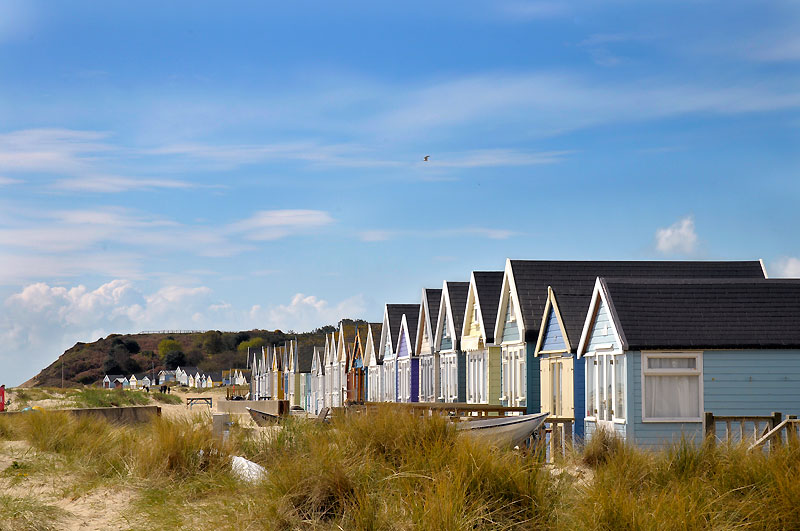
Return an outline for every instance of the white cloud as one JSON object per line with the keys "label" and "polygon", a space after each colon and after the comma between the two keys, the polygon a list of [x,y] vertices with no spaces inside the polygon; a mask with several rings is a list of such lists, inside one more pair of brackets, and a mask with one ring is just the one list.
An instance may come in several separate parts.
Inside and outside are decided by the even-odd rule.
{"label": "white cloud", "polygon": [[87,171],[100,155],[113,148],[103,142],[109,135],[103,132],[51,128],[22,130],[0,134],[0,171],[65,172],[76,172]]}
{"label": "white cloud", "polygon": [[112,333],[131,333],[151,329],[208,329],[241,330],[255,328],[309,330],[325,324],[332,324],[344,317],[362,317],[365,310],[364,297],[358,295],[336,303],[311,295],[297,294],[286,304],[263,306],[257,304],[247,308],[238,307],[228,302],[214,301],[212,291],[206,286],[167,285],[148,294],[129,279],[115,279],[92,290],[81,284],[69,287],[39,283],[29,284],[3,301],[0,313],[0,362],[4,384],[18,384],[37,373],[78,341],[89,342]]}
{"label": "white cloud", "polygon": [[400,237],[429,238],[447,238],[470,237],[480,237],[500,240],[509,238],[517,233],[514,231],[506,229],[498,229],[479,227],[466,227],[468,228],[450,229],[441,229],[424,231],[416,230],[381,230],[381,229],[361,231],[359,234],[360,241],[371,242],[385,241]]}
{"label": "white cloud", "polygon": [[102,176],[94,176],[70,178],[57,180],[53,185],[54,188],[63,190],[108,193],[116,193],[135,190],[149,190],[158,188],[177,189],[189,188],[196,185],[185,181],[166,179],[130,178],[126,177],[104,175]]}
{"label": "white cloud", "polygon": [[6,177],[0,176],[0,186],[4,186],[9,185],[22,183],[23,181]]}
{"label": "white cloud", "polygon": [[675,253],[686,254],[690,254],[695,250],[698,238],[695,231],[694,220],[691,215],[681,219],[672,225],[666,228],[658,229],[656,233],[656,246],[657,250],[665,254],[671,254]]}
{"label": "white cloud", "polygon": [[251,217],[229,225],[228,230],[235,233],[242,233],[248,240],[272,240],[284,237],[292,234],[322,227],[334,222],[333,218],[325,211],[315,210],[266,210],[257,212]]}
{"label": "white cloud", "polygon": [[777,261],[772,268],[775,272],[774,276],[781,277],[800,278],[800,258],[790,257],[784,257]]}
{"label": "white cloud", "polygon": [[[269,328],[277,328],[285,331],[290,329],[297,330],[309,330],[327,324],[334,324],[343,318],[358,318],[364,315],[365,309],[365,303],[362,294],[347,299],[332,306],[328,301],[314,296],[297,293],[288,305],[278,305],[265,311]],[[259,307],[255,314],[261,314],[265,312]]]}
{"label": "white cloud", "polygon": [[54,211],[20,210],[0,218],[0,261],[5,264],[0,270],[0,284],[17,283],[21,280],[48,278],[60,278],[82,274],[97,273],[109,276],[138,277],[145,257],[158,252],[161,256],[188,255],[210,257],[228,257],[256,248],[257,242],[270,241],[294,235],[309,234],[335,222],[328,212],[317,210],[261,210],[248,218],[219,226],[196,223],[184,224],[162,217],[111,206],[99,206],[94,209],[58,210]]}
{"label": "white cloud", "polygon": [[543,19],[547,19],[562,16],[570,12],[569,4],[565,2],[531,1],[516,0],[514,1],[497,2],[501,14],[518,20]]}
{"label": "white cloud", "polygon": [[430,161],[417,163],[420,167],[443,168],[468,168],[514,166],[526,166],[544,164],[551,164],[561,162],[571,151],[528,152],[524,152],[508,149],[486,149],[463,153],[432,155]]}

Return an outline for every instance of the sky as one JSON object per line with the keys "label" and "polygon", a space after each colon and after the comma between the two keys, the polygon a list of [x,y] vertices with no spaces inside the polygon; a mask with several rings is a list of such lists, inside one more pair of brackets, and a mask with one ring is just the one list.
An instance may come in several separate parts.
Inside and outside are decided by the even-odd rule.
{"label": "sky", "polygon": [[763,259],[770,276],[800,276],[800,2],[462,0],[434,2],[191,1],[125,2],[2,0],[0,4],[0,382],[15,386],[31,377],[77,341],[90,342],[109,334],[171,329],[274,329],[303,331],[348,317],[380,321],[384,303],[418,303],[423,287],[440,287],[443,280],[468,280],[471,270],[502,270],[506,259]]}

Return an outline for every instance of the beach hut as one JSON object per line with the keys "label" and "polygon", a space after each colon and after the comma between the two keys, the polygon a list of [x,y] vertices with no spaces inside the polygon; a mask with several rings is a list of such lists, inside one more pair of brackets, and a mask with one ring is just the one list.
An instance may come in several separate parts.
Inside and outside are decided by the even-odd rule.
{"label": "beach hut", "polygon": [[364,363],[367,371],[366,398],[368,402],[377,402],[382,400],[384,395],[382,380],[382,359],[379,358],[383,324],[381,323],[370,323],[366,343],[366,347],[364,353]]}
{"label": "beach hut", "polygon": [[403,314],[397,344],[397,401],[406,403],[411,402],[417,402],[419,398],[419,360],[415,348],[418,321],[420,310],[418,305],[412,305],[415,307]]}
{"label": "beach hut", "polygon": [[440,391],[439,400],[445,402],[466,402],[466,361],[460,343],[464,315],[469,287],[469,282],[456,282],[444,281],[443,286],[434,344],[436,349],[439,353]]}
{"label": "beach hut", "polygon": [[341,405],[339,400],[340,396],[337,390],[340,389],[340,375],[338,371],[337,352],[339,334],[338,330],[330,333],[326,337],[325,368],[325,388],[326,396],[325,407],[337,407]]}
{"label": "beach hut", "polygon": [[[551,318],[544,314],[550,286],[555,294],[562,318],[565,322],[567,339],[574,340],[580,333],[570,331],[573,310],[568,310],[567,293],[583,292],[587,305],[595,278],[599,276],[608,276],[638,278],[657,277],[688,278],[764,278],[763,265],[758,261],[570,261],[507,260],[504,275],[494,338],[501,343],[501,355],[503,391],[501,403],[511,406],[524,406],[530,414],[548,410],[552,407],[550,386],[554,367],[545,367],[543,374],[540,365],[544,358],[548,364],[563,363],[560,371],[561,383],[558,387],[562,403],[560,411],[574,410],[574,397],[564,393],[569,387],[563,378],[581,381],[581,367],[569,361],[573,356],[536,356],[536,346],[540,335],[542,323]],[[580,321],[584,315],[581,308],[577,313]],[[542,404],[542,394],[549,398]]]}
{"label": "beach hut", "polygon": [[494,331],[504,272],[500,271],[474,271],[471,275],[461,336],[461,348],[465,352],[467,368],[466,387],[466,402],[471,403],[499,405],[502,393],[501,380],[501,347],[494,342]]}
{"label": "beach hut", "polygon": [[410,312],[419,312],[418,304],[386,304],[385,306],[379,357],[383,363],[382,383],[383,387],[383,402],[398,402],[397,381],[397,354],[398,342],[403,315]]}
{"label": "beach hut", "polygon": [[306,395],[310,392],[310,375],[314,349],[314,345],[307,345],[299,346],[295,339],[292,351],[292,357],[289,363],[289,397],[290,405],[299,406],[308,411],[309,400]]}
{"label": "beach hut", "polygon": [[423,288],[422,293],[415,342],[415,351],[419,359],[418,398],[419,402],[436,402],[439,392],[439,363],[438,352],[434,350],[434,332],[438,316],[442,290],[437,288]]}
{"label": "beach hut", "polygon": [[345,405],[349,391],[348,385],[349,362],[352,355],[357,333],[357,326],[355,322],[348,320],[342,320],[339,324],[339,334],[337,348],[336,365],[336,369],[339,375],[339,386],[338,391],[340,404]]}
{"label": "beach hut", "polygon": [[685,436],[696,440],[702,437],[704,412],[730,416],[769,415],[774,411],[795,415],[800,414],[800,279],[755,280],[735,279],[625,279],[600,277],[596,281],[578,345],[578,356],[586,360],[586,437],[590,438],[598,428],[613,431],[628,441],[644,446],[660,446]]}
{"label": "beach hut", "polygon": [[326,348],[324,346],[320,347],[317,346],[313,348],[311,370],[311,387],[310,391],[311,395],[310,400],[311,407],[310,411],[316,414],[325,406],[325,366],[324,364]]}
{"label": "beach hut", "polygon": [[128,377],[129,385],[131,390],[137,390],[138,388],[139,383],[136,374],[132,374]]}
{"label": "beach hut", "polygon": [[366,382],[364,360],[364,353],[370,324],[366,323],[360,323],[357,327],[353,346],[348,364],[347,383],[347,401],[353,403],[363,403],[366,399]]}
{"label": "beach hut", "polygon": [[105,375],[102,381],[102,387],[106,389],[115,389],[115,383],[117,379],[123,379],[125,375]]}

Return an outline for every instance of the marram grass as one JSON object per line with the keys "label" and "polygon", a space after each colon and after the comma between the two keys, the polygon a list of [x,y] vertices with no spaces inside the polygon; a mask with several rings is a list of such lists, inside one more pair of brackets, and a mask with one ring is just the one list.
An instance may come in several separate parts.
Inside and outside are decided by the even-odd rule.
{"label": "marram grass", "polygon": [[[86,484],[129,488],[136,494],[128,514],[138,515],[152,529],[210,528],[293,529],[656,529],[800,529],[800,450],[796,445],[780,448],[769,454],[739,446],[716,446],[682,441],[659,451],[643,451],[612,438],[597,437],[554,467],[541,463],[539,457],[483,445],[459,434],[442,418],[420,419],[387,406],[372,414],[337,418],[329,425],[291,420],[280,429],[255,430],[235,429],[225,444],[212,435],[207,415],[183,421],[162,419],[138,426],[118,427],[99,421],[53,413],[33,414],[0,420],[0,439],[24,439],[38,452],[56,457]],[[242,455],[265,466],[268,478],[252,485],[231,475],[230,455]],[[46,507],[6,500],[23,520]]]}

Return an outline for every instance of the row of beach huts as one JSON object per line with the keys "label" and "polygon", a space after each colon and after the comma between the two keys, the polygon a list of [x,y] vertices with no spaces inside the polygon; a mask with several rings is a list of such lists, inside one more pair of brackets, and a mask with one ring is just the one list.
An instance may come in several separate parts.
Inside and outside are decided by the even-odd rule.
{"label": "row of beach huts", "polygon": [[155,374],[149,375],[145,373],[126,375],[105,375],[100,385],[106,389],[138,390],[167,384],[171,382],[191,388],[210,388],[225,385],[237,385],[244,386],[248,385],[247,376],[248,371],[239,369],[205,372],[196,367],[179,366],[172,370],[161,370]]}
{"label": "row of beach huts", "polygon": [[503,271],[472,271],[468,281],[444,281],[440,287],[423,289],[417,304],[385,304],[382,323],[341,321],[337,331],[327,334],[324,345],[298,345],[296,340],[248,351],[251,369],[250,398],[285,400],[314,414],[325,408],[368,402],[444,402],[519,407],[530,413],[549,412],[553,418],[570,419],[576,438],[587,438],[602,427],[640,445],[657,445],[684,435],[701,435],[705,411],[720,415],[770,415],[772,411],[800,414],[800,279],[768,279],[762,261],[552,261],[508,259]]}

